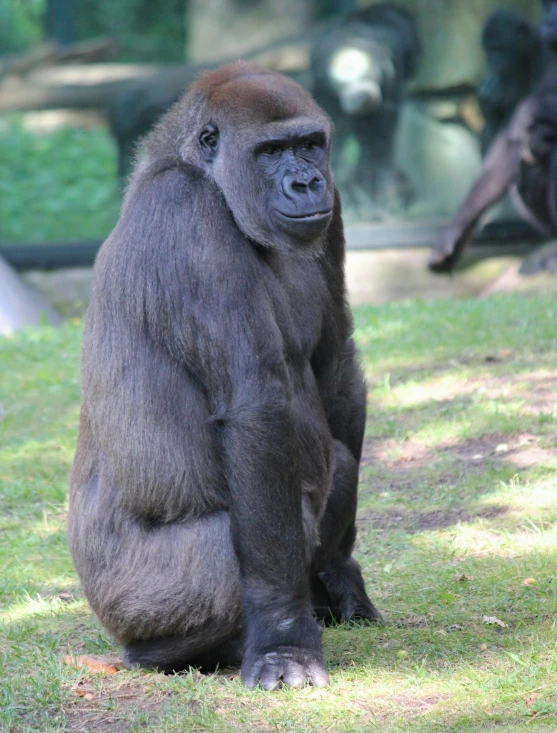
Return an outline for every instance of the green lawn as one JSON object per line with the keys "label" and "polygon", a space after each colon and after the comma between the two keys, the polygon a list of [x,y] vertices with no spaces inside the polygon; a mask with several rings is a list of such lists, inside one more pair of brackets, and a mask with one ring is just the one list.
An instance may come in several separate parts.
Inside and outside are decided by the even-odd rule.
{"label": "green lawn", "polygon": [[329,689],[269,692],[243,690],[234,671],[206,677],[197,672],[174,676],[122,671],[112,675],[83,673],[61,663],[64,654],[105,654],[118,652],[92,615],[80,591],[65,540],[66,485],[76,437],[79,403],[78,361],[81,326],[75,322],[57,330],[45,328],[0,341],[0,731],[205,731],[396,732],[557,731],[557,331],[555,298],[508,296],[476,301],[410,302],[356,310],[356,333],[370,388],[367,439],[362,467],[358,550],[371,597],[385,615],[385,627],[338,627],[325,630],[324,644],[331,674]]}

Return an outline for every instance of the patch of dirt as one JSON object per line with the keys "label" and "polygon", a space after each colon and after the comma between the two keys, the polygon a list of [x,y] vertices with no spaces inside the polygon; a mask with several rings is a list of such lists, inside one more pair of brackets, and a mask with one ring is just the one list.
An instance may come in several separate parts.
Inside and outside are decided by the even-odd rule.
{"label": "patch of dirt", "polygon": [[[447,440],[444,444],[433,447],[427,446],[412,438],[408,438],[402,442],[392,439],[366,441],[363,449],[362,466],[372,466],[379,469],[367,483],[366,490],[377,494],[386,490],[403,496],[410,502],[414,496],[424,497],[424,484],[433,486],[447,485],[457,482],[463,473],[484,470],[486,462],[493,464],[504,463],[512,465],[515,470],[520,471],[540,465],[557,465],[557,448],[543,448],[538,445],[538,436],[526,432],[513,434],[486,434],[478,438],[458,442]],[[362,511],[356,519],[361,526],[371,525],[375,531],[402,530],[409,534],[430,530],[443,529],[459,523],[471,522],[480,519],[489,519],[503,515],[509,511],[509,506],[497,505],[477,508],[462,505],[420,512],[403,507],[387,508],[382,511]],[[545,381],[533,388],[546,390]]]}
{"label": "patch of dirt", "polygon": [[440,703],[450,699],[450,695],[438,693],[431,693],[423,695],[414,695],[410,693],[400,693],[388,698],[377,696],[370,701],[366,700],[355,700],[358,707],[362,708],[369,713],[369,719],[384,719],[389,715],[393,715],[393,706],[396,706],[401,713],[406,717],[414,717],[428,712]]}
{"label": "patch of dirt", "polygon": [[403,488],[407,486],[409,477],[415,482],[420,473],[431,468],[443,458],[450,458],[459,470],[443,472],[437,479],[439,483],[461,473],[461,469],[458,464],[465,463],[468,470],[481,464],[486,460],[507,462],[518,468],[527,468],[538,464],[557,463],[557,449],[546,449],[538,446],[538,437],[529,433],[509,434],[499,434],[495,433],[464,441],[446,443],[432,448],[419,443],[413,439],[408,439],[401,443],[395,439],[377,440],[369,440],[364,443],[361,466],[385,466],[391,474],[388,478],[396,490],[398,483]]}
{"label": "patch of dirt", "polygon": [[373,465],[380,463],[402,470],[421,468],[431,464],[431,450],[425,446],[412,439],[406,439],[402,444],[395,439],[388,439],[384,440],[369,440],[364,443],[361,464],[362,466]]}
{"label": "patch of dirt", "polygon": [[437,693],[435,694],[430,694],[423,697],[407,694],[400,694],[393,696],[392,700],[396,704],[406,713],[410,713],[414,715],[420,714],[428,711],[441,702],[445,701],[450,696]]}
{"label": "patch of dirt", "polygon": [[171,693],[148,690],[144,685],[127,683],[123,681],[116,683],[113,676],[101,690],[83,678],[70,690],[76,700],[62,705],[62,711],[65,716],[65,732],[72,733],[92,732],[99,733],[125,733],[129,730],[137,728],[137,717],[141,714],[152,726],[159,719],[162,706]]}
{"label": "patch of dirt", "polygon": [[427,628],[430,624],[429,620],[426,616],[414,614],[409,614],[408,616],[399,618],[396,622],[396,626],[400,628]]}
{"label": "patch of dirt", "polygon": [[441,449],[444,454],[452,456],[461,462],[468,464],[477,464],[487,459],[501,460],[522,469],[528,468],[537,465],[557,462],[557,449],[545,449],[538,446],[538,438],[534,435],[525,433],[511,435],[492,434],[485,435],[480,438],[448,446]]}
{"label": "patch of dirt", "polygon": [[[547,369],[535,369],[535,364],[531,364],[532,370],[527,372],[518,370],[514,373],[497,373],[498,365],[509,363],[511,354],[505,349],[496,354],[473,357],[462,356],[456,361],[406,368],[396,375],[391,374],[390,383],[393,388],[415,378],[433,374],[445,375],[440,382],[432,386],[429,402],[449,407],[454,400],[477,394],[489,399],[523,400],[522,411],[537,413],[557,412],[557,370]],[[463,381],[456,370],[462,365],[473,366],[488,363],[491,373],[475,377],[470,377]]]}
{"label": "patch of dirt", "polygon": [[421,512],[402,509],[388,509],[383,512],[364,511],[357,516],[357,525],[362,526],[371,525],[375,531],[399,529],[403,530],[410,534],[431,530],[442,529],[461,523],[471,522],[481,518],[488,519],[503,515],[509,511],[509,506],[493,505],[475,511],[463,508],[452,508]]}

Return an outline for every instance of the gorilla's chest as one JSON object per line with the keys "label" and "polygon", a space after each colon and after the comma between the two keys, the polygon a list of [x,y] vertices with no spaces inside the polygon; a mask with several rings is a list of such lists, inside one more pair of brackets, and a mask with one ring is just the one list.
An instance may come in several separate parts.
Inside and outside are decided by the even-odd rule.
{"label": "gorilla's chest", "polygon": [[274,262],[268,282],[267,292],[274,319],[280,333],[283,352],[287,362],[294,366],[308,363],[318,341],[322,328],[327,298],[327,292],[322,270],[317,260],[285,256],[283,259]]}

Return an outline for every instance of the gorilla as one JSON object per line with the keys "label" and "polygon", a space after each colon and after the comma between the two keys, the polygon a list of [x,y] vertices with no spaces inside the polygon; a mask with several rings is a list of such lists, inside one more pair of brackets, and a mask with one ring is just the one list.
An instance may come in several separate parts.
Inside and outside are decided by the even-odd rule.
{"label": "gorilla", "polygon": [[[451,271],[455,267],[468,243],[483,212],[509,191],[518,211],[542,236],[550,238],[557,235],[557,60],[554,59],[548,66],[541,80],[532,93],[518,105],[508,125],[498,134],[490,147],[479,174],[470,191],[451,222],[434,244],[429,259],[429,269],[438,272]],[[557,0],[543,0],[545,13],[540,32],[547,49],[553,53],[557,52]]]}
{"label": "gorilla", "polygon": [[203,74],[147,138],[127,189],[119,221],[98,254],[82,349],[82,406],[77,449],[70,482],[69,543],[85,594],[98,618],[124,649],[124,664],[167,671],[241,663],[243,682],[249,687],[328,683],[316,618],[380,620],[367,595],[359,567],[353,559],[358,475],[365,421],[365,387],[356,359],[343,273],[344,241],[340,202],[329,171],[330,121],[307,92],[291,80],[243,61]]}
{"label": "gorilla", "polygon": [[[405,174],[396,168],[393,161],[396,131],[406,83],[416,71],[421,55],[421,45],[416,21],[413,15],[407,11],[386,3],[372,6],[349,14],[340,20],[335,20],[321,33],[316,35],[311,48],[311,67],[315,98],[334,120],[340,144],[352,134],[360,145],[360,159],[353,176],[353,182],[371,195],[381,208],[389,210],[408,207],[414,197],[413,189]],[[337,145],[332,167],[338,169],[340,145]]]}
{"label": "gorilla", "polygon": [[487,20],[482,37],[482,43],[486,56],[488,73],[478,88],[478,99],[485,123],[481,139],[482,153],[485,154],[499,130],[507,125],[516,107],[532,90],[542,75],[546,61],[546,54],[539,30],[524,17],[516,12],[505,10],[496,10]]}

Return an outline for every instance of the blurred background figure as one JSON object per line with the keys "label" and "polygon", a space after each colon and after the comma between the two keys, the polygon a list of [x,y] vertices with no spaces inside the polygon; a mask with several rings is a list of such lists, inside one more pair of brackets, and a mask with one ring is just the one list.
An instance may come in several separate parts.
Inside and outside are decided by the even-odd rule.
{"label": "blurred background figure", "polygon": [[539,35],[543,4],[526,0],[488,0],[480,5],[460,0],[394,0],[388,3],[365,0],[148,0],[38,0],[28,3],[0,0],[0,254],[5,268],[13,267],[65,316],[82,313],[88,299],[89,269],[99,245],[116,221],[126,178],[141,147],[141,140],[201,70],[241,56],[287,74],[306,86],[330,115],[336,128],[332,157],[336,181],[343,197],[349,256],[359,298],[384,300],[415,291],[428,296],[464,291],[479,292],[508,264],[508,258],[528,252],[540,238],[508,198],[486,212],[474,231],[474,246],[468,250],[462,266],[487,258],[498,263],[488,276],[461,278],[455,287],[426,273],[427,251],[461,204],[481,169],[482,160],[499,131],[507,126],[518,105],[536,87],[552,56]]}

